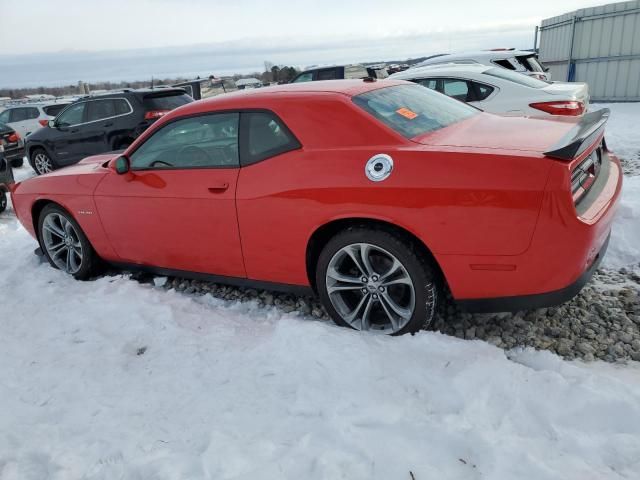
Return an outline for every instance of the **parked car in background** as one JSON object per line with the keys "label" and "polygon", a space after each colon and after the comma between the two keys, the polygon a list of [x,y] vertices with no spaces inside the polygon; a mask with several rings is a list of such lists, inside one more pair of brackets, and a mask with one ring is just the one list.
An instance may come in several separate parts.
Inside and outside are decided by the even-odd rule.
{"label": "parked car in background", "polygon": [[513,115],[551,115],[580,116],[587,110],[589,103],[588,85],[584,83],[568,82],[547,82],[498,67],[475,64],[457,64],[453,63],[410,69],[393,75],[389,78],[408,80],[472,105],[491,113]]}
{"label": "parked car in background", "polygon": [[551,81],[551,75],[546,67],[539,61],[536,53],[528,51],[521,51],[512,49],[497,49],[482,51],[474,51],[448,54],[450,53],[433,55],[411,67],[414,68],[446,63],[476,63],[488,66],[496,66],[523,74],[542,80]]}
{"label": "parked car in background", "polygon": [[11,162],[5,158],[2,145],[0,145],[0,214],[6,209],[7,205],[7,195],[9,192],[9,187],[14,181],[12,169]]}
{"label": "parked car in background", "polygon": [[8,125],[15,130],[23,139],[33,132],[47,125],[48,121],[54,117],[67,106],[72,102],[44,102],[42,103],[29,103],[10,106],[0,113],[0,122]]}
{"label": "parked car in background", "polygon": [[328,313],[339,325],[386,334],[411,333],[431,323],[445,283],[454,298],[469,310],[492,311],[519,310],[559,304],[575,296],[590,277],[604,255],[622,184],[621,165],[602,141],[609,110],[604,109],[579,118],[547,119],[492,115],[418,85],[397,81],[340,80],[269,87],[237,95],[224,95],[183,106],[166,115],[123,152],[94,156],[66,169],[18,183],[11,193],[15,212],[21,223],[39,243],[50,265],[80,279],[90,277],[98,259],[163,275],[211,279],[219,282],[318,293]]}
{"label": "parked car in background", "polygon": [[73,164],[90,155],[126,148],[154,122],[175,108],[194,101],[182,88],[159,88],[153,89],[127,90],[86,97],[71,104],[44,128],[27,137],[25,147],[28,160],[33,169],[39,174],[47,173],[60,167]]}
{"label": "parked car in background", "polygon": [[24,151],[24,144],[18,133],[12,128],[5,124],[0,123],[0,148],[2,149],[4,157],[10,163],[12,167],[17,168],[21,167],[23,165]]}
{"label": "parked car in background", "polygon": [[363,79],[369,77],[379,79],[385,78],[388,76],[385,66],[377,65],[367,67],[361,64],[352,64],[350,65],[327,66],[308,69],[298,74],[290,83],[299,83],[313,81],[348,79]]}

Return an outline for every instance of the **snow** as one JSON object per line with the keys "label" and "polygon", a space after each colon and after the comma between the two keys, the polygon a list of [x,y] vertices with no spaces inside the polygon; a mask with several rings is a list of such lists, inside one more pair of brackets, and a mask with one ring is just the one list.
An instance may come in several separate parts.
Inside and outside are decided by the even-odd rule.
{"label": "snow", "polygon": [[[504,351],[481,341],[464,341],[431,332],[397,338],[361,334],[307,317],[249,303],[233,303],[207,296],[191,296],[163,289],[160,277],[154,284],[141,284],[121,275],[78,283],[43,263],[32,254],[35,244],[10,211],[0,218],[0,480],[81,479],[87,480],[190,479],[411,479],[410,471],[416,479],[640,479],[640,364],[569,363],[550,353],[527,350]],[[609,253],[621,263],[639,261],[632,235],[637,234],[639,181],[628,177]],[[610,133],[610,143],[634,143],[640,136],[626,124],[627,134]],[[626,115],[628,105],[613,105],[612,127],[618,107]],[[26,167],[15,172],[18,179],[31,175]],[[633,118],[640,119],[640,108],[635,107]]]}
{"label": "snow", "polygon": [[640,176],[624,177],[622,196],[619,206],[616,219],[612,228],[612,234],[608,250],[604,258],[602,266],[606,268],[619,268],[632,265],[638,265],[640,262]]}

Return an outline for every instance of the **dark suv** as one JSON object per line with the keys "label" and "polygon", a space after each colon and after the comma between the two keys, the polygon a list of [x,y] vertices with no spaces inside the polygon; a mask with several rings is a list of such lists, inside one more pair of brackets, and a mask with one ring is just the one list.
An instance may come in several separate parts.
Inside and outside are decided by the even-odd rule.
{"label": "dark suv", "polygon": [[50,121],[47,128],[39,129],[27,137],[25,149],[30,164],[37,174],[46,173],[58,168],[76,163],[88,156],[126,148],[145,130],[155,121],[173,109],[194,101],[182,88],[160,88],[154,89],[127,90],[83,98],[71,104]]}
{"label": "dark suv", "polygon": [[299,83],[303,82],[327,80],[346,79],[360,79],[368,77],[378,79],[386,78],[388,75],[385,67],[381,65],[377,65],[365,66],[361,64],[352,64],[350,65],[343,65],[324,67],[319,67],[306,70],[297,75],[290,83]]}

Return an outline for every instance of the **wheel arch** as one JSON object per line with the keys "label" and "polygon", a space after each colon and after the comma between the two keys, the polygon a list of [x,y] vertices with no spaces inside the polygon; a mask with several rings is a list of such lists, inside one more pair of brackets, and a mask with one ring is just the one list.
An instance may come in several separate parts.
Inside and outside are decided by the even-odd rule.
{"label": "wheel arch", "polygon": [[317,262],[323,247],[334,236],[340,232],[350,228],[360,227],[385,230],[398,234],[415,245],[431,262],[436,269],[441,281],[446,282],[446,278],[442,269],[439,263],[429,247],[416,235],[406,228],[385,220],[363,217],[346,217],[332,220],[318,227],[312,234],[307,243],[305,260],[308,280],[313,290],[317,293],[317,288],[315,280],[316,274]]}

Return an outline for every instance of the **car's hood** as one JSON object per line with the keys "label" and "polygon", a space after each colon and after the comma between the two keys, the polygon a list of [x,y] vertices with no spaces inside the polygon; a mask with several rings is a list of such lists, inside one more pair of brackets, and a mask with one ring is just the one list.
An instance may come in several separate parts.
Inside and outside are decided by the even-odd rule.
{"label": "car's hood", "polygon": [[119,153],[110,152],[105,154],[97,155],[85,158],[80,162],[74,165],[59,169],[47,174],[30,178],[18,184],[16,188],[16,194],[57,194],[80,195],[88,195],[92,194],[97,184],[109,170],[103,167],[113,158],[117,157]]}
{"label": "car's hood", "polygon": [[427,145],[479,148],[528,151],[541,153],[556,145],[558,141],[564,137],[578,121],[575,117],[562,117],[555,119],[546,119],[535,117],[508,117],[485,113],[481,113],[469,119],[451,125],[445,128],[413,138],[416,142]]}
{"label": "car's hood", "polygon": [[119,157],[123,150],[117,150],[119,151],[108,152],[100,154],[87,157],[80,161],[78,165],[88,165],[103,164],[113,159]]}

